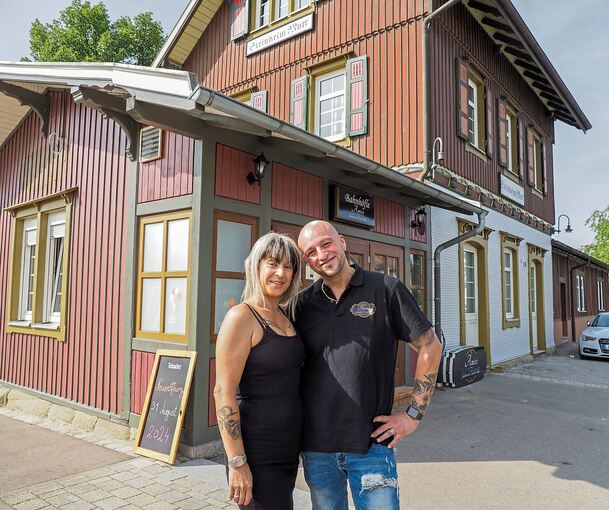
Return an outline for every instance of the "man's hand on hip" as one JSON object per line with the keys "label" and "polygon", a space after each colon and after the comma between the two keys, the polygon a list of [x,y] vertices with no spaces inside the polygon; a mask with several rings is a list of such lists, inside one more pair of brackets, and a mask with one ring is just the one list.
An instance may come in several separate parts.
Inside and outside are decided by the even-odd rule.
{"label": "man's hand on hip", "polygon": [[392,448],[396,446],[403,437],[407,436],[416,430],[420,423],[420,421],[414,419],[402,412],[403,413],[394,413],[388,416],[381,415],[374,418],[372,422],[378,422],[383,423],[371,434],[376,440],[378,444],[384,441],[384,440],[393,436],[393,438],[388,447]]}

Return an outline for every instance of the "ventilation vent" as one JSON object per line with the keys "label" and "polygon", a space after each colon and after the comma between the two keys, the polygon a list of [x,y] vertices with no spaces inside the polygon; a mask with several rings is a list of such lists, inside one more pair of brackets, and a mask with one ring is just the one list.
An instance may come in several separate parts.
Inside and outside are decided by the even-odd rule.
{"label": "ventilation vent", "polygon": [[141,129],[140,139],[139,162],[145,162],[161,158],[161,150],[162,132],[160,128],[154,127],[148,127]]}

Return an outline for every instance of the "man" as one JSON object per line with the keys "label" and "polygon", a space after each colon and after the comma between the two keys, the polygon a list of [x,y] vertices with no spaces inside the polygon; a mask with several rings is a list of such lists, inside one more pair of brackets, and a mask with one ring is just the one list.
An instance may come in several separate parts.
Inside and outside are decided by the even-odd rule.
{"label": "man", "polygon": [[[298,241],[304,259],[321,278],[313,285],[300,294],[296,315],[296,327],[303,339],[307,354],[301,385],[304,413],[303,461],[306,479],[310,488],[314,510],[347,510],[347,479],[357,509],[384,510],[399,510],[397,472],[393,448],[404,437],[416,430],[428,406],[434,389],[441,353],[441,345],[411,294],[399,280],[390,276],[364,270],[348,263],[345,240],[329,222],[313,221],[302,228]],[[392,413],[394,390],[394,373],[399,339],[406,341],[419,353],[415,375],[415,387],[406,412]]]}

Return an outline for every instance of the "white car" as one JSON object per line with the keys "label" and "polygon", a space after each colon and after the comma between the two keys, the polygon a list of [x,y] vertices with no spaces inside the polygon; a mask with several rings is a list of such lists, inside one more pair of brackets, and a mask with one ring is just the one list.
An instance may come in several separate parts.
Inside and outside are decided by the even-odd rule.
{"label": "white car", "polygon": [[609,312],[605,313],[601,313],[595,317],[592,323],[588,322],[588,327],[581,333],[579,341],[579,354],[580,358],[605,358],[609,359]]}

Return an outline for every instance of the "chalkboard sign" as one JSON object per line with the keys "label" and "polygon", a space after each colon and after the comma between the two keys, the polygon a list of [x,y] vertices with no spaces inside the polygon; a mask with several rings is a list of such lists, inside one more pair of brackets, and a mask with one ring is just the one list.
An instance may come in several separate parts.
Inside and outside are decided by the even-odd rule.
{"label": "chalkboard sign", "polygon": [[484,348],[479,346],[460,346],[444,351],[440,371],[440,381],[446,386],[459,388],[477,382],[483,378],[486,368],[486,356]]}
{"label": "chalkboard sign", "polygon": [[187,351],[157,350],[144,405],[140,419],[134,448],[134,452],[173,464],[175,459],[195,364],[196,352]]}
{"label": "chalkboard sign", "polygon": [[374,206],[374,200],[372,196],[364,192],[338,185],[334,185],[333,215],[332,219],[350,223],[369,228],[375,227]]}

